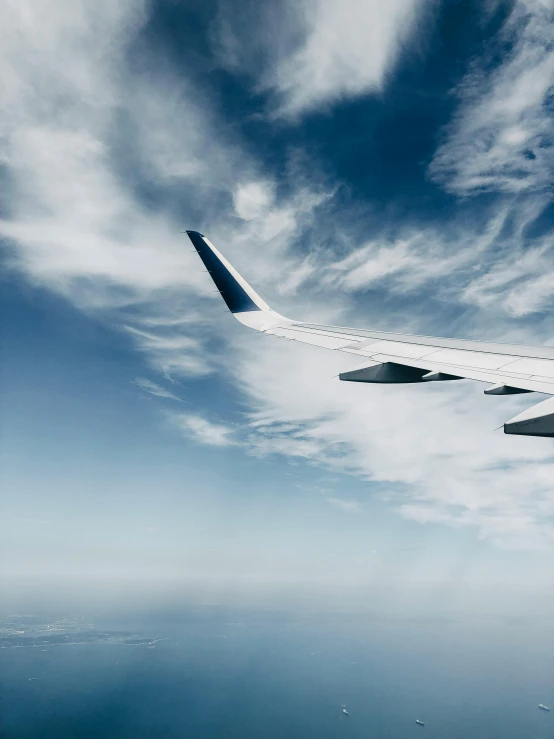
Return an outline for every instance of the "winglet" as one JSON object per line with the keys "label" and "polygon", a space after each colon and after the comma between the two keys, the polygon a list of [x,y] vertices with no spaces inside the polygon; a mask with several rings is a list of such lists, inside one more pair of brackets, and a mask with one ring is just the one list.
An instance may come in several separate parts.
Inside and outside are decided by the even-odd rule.
{"label": "winglet", "polygon": [[205,236],[197,231],[187,231],[189,237],[210,275],[231,313],[244,313],[248,311],[259,310],[267,311],[271,309],[250,286],[229,263],[225,258]]}
{"label": "winglet", "polygon": [[258,330],[266,330],[271,327],[289,320],[272,310],[268,305],[254,290],[205,236],[197,231],[187,230],[186,232],[199,255],[222,297],[233,315],[242,323]]}

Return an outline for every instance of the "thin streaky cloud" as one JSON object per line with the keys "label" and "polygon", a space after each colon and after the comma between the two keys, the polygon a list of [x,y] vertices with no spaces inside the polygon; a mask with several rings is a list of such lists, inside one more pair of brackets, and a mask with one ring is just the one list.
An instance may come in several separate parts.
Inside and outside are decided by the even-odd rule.
{"label": "thin streaky cloud", "polygon": [[554,164],[552,140],[552,90],[554,83],[554,52],[552,48],[553,4],[539,0],[517,0],[496,43],[513,44],[513,48],[499,65],[494,65],[486,55],[476,61],[459,87],[460,109],[453,121],[448,124],[444,143],[439,147],[429,168],[430,175],[448,190],[461,195],[469,195],[485,191],[514,193],[551,189],[551,175]]}
{"label": "thin streaky cloud", "polygon": [[224,447],[231,446],[237,443],[233,436],[233,429],[229,426],[222,424],[213,422],[206,418],[198,414],[174,413],[169,416],[171,423],[176,427],[187,437],[191,438],[197,442],[209,446]]}
{"label": "thin streaky cloud", "polygon": [[381,91],[388,75],[404,49],[420,34],[425,34],[435,2],[425,3],[418,0],[394,0],[384,3],[379,0],[302,0],[298,2],[267,3],[264,12],[256,14],[257,25],[255,39],[245,37],[245,24],[248,19],[247,11],[238,14],[222,6],[212,29],[213,46],[220,63],[232,69],[243,69],[255,78],[257,88],[273,92],[271,115],[294,117],[330,107],[341,100]]}
{"label": "thin streaky cloud", "polygon": [[142,390],[147,393],[156,397],[177,401],[182,403],[184,400],[157,383],[145,378],[138,377],[133,382]]}

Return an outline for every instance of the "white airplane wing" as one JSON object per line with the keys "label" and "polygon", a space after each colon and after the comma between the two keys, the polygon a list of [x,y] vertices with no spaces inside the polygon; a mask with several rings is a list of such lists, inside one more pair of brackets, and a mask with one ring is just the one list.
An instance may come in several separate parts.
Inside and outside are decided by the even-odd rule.
{"label": "white airplane wing", "polygon": [[[363,360],[363,368],[339,374],[340,380],[373,383],[407,383],[469,379],[490,383],[484,394],[497,395],[536,392],[554,395],[554,347],[537,347],[390,333],[371,330],[312,324],[289,319],[272,310],[202,233],[194,231],[186,231],[231,313],[244,325],[270,335],[358,356]],[[554,397],[539,403],[503,424],[505,433],[532,436],[554,437]]]}

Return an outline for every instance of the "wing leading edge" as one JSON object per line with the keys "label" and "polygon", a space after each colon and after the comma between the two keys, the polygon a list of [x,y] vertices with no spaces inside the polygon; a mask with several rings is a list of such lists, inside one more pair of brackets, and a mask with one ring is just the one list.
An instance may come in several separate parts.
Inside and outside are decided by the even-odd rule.
{"label": "wing leading edge", "polygon": [[[490,383],[484,394],[497,395],[536,392],[554,395],[554,347],[536,347],[400,334],[352,328],[318,325],[291,320],[272,310],[203,234],[195,231],[186,231],[227,306],[236,319],[247,326],[270,335],[358,356],[365,361],[360,369],[342,373],[339,377],[344,381],[371,383],[406,383],[448,381],[467,379]],[[554,437],[554,396],[536,405],[503,424],[505,433],[532,436]]]}

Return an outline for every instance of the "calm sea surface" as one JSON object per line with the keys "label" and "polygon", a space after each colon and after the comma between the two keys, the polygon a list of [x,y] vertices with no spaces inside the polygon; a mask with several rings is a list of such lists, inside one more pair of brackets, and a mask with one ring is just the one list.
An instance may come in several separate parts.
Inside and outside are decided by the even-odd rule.
{"label": "calm sea surface", "polygon": [[[311,615],[196,609],[191,611],[123,620],[96,619],[93,626],[108,639],[82,643],[0,649],[1,692],[0,735],[3,739],[137,739],[293,738],[349,738],[400,739],[419,736],[431,739],[554,739],[554,714],[537,710],[539,702],[554,707],[554,638],[552,625],[544,620],[507,622],[497,618],[479,622],[445,618],[434,621],[392,620],[373,616]],[[123,630],[148,642],[139,644],[113,642],[110,633]]]}

